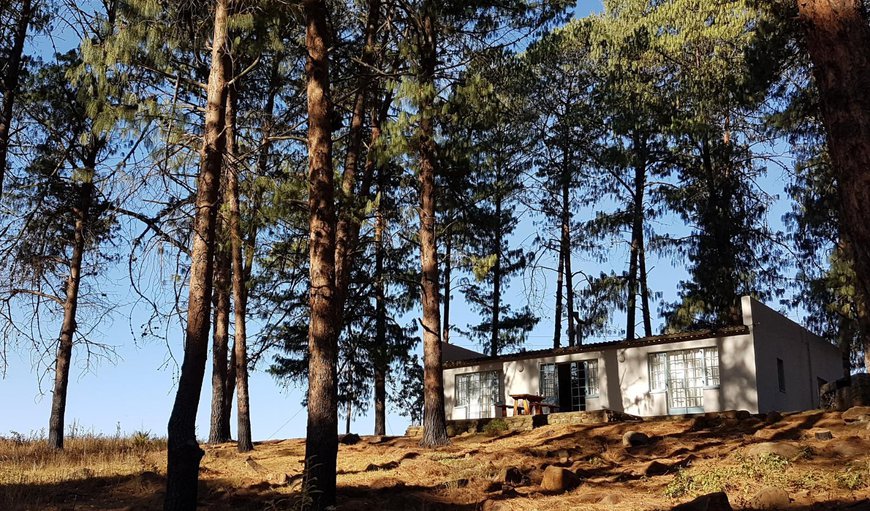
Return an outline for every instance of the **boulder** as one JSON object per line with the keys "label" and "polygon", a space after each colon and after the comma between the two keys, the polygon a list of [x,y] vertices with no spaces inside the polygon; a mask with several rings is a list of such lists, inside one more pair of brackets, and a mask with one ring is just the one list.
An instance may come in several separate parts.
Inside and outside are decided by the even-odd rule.
{"label": "boulder", "polygon": [[619,504],[622,502],[622,498],[617,494],[613,493],[609,493],[606,495],[597,502],[600,504],[611,507]]}
{"label": "boulder", "polygon": [[777,411],[772,411],[765,414],[764,422],[768,424],[773,424],[779,422],[783,417],[781,413]]}
{"label": "boulder", "polygon": [[750,508],[761,510],[768,509],[782,509],[787,508],[790,504],[790,500],[788,492],[780,488],[774,487],[765,487],[754,496],[750,501]]}
{"label": "boulder", "polygon": [[634,431],[627,431],[623,436],[622,441],[623,447],[631,447],[645,445],[649,444],[649,437],[645,434],[640,432]]}
{"label": "boulder", "polygon": [[270,483],[275,485],[284,486],[290,482],[290,478],[288,474],[284,473],[273,473],[269,474],[267,478]]}
{"label": "boulder", "polygon": [[541,485],[541,489],[546,492],[559,493],[570,490],[579,486],[580,480],[578,476],[566,468],[553,466],[548,466],[544,471]]}
{"label": "boulder", "polygon": [[857,436],[850,436],[848,437],[840,437],[827,444],[825,452],[831,452],[840,457],[845,458],[854,458],[865,455],[867,451],[867,446],[861,438]]}
{"label": "boulder", "polygon": [[776,455],[788,460],[792,460],[800,456],[802,451],[799,447],[791,443],[777,442],[760,442],[762,443],[751,444],[746,448],[745,453],[752,456]]}
{"label": "boulder", "polygon": [[391,477],[384,477],[375,479],[368,485],[369,489],[374,490],[382,490],[386,489],[404,487],[405,483],[398,479]]}
{"label": "boulder", "polygon": [[480,506],[481,511],[509,511],[513,508],[510,503],[504,500],[488,499],[482,503],[481,508]]}
{"label": "boulder", "polygon": [[338,440],[340,444],[349,445],[353,445],[359,443],[361,439],[359,435],[354,433],[347,433],[349,434],[339,435]]}
{"label": "boulder", "polygon": [[663,475],[669,472],[671,468],[670,466],[660,462],[656,460],[652,460],[641,467],[640,472],[643,476],[649,477]]}
{"label": "boulder", "polygon": [[511,485],[518,485],[522,483],[525,476],[519,468],[511,466],[512,467],[506,467],[501,470],[495,478],[494,481],[498,483],[503,483]]}
{"label": "boulder", "polygon": [[870,420],[870,407],[866,406],[853,406],[847,410],[842,413],[842,419],[847,423],[858,422],[862,422]]}
{"label": "boulder", "polygon": [[726,494],[723,492],[717,492],[700,496],[691,501],[675,506],[671,511],[733,511]]}

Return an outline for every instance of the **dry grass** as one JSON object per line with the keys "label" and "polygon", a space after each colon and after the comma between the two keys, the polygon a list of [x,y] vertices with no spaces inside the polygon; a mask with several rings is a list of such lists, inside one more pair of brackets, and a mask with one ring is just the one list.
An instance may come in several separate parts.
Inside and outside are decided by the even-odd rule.
{"label": "dry grass", "polygon": [[[447,509],[478,510],[490,499],[506,509],[559,511],[572,509],[641,511],[667,508],[705,492],[725,490],[736,510],[749,508],[753,495],[768,485],[788,490],[797,510],[839,509],[860,499],[870,499],[870,432],[862,425],[845,425],[837,413],[792,414],[772,426],[753,419],[741,421],[724,419],[703,424],[685,419],[637,423],[542,427],[531,432],[493,437],[483,434],[455,437],[450,445],[436,450],[420,449],[415,438],[364,438],[358,445],[340,447],[338,460],[339,510]],[[0,510],[111,510],[141,511],[161,508],[165,468],[165,442],[142,435],[128,438],[81,435],[69,440],[63,453],[49,449],[42,438],[0,438]],[[238,454],[233,443],[206,447],[202,463],[200,496],[202,505],[211,510],[295,510],[306,493],[300,489],[305,443],[301,440],[259,442],[252,454]],[[581,474],[583,482],[577,489],[555,496],[539,490],[543,469],[550,465],[564,466]],[[487,491],[500,469],[515,465],[531,480],[509,492]],[[753,456],[747,452],[749,445],[763,441],[786,442],[798,448],[800,455],[790,460],[772,455]],[[630,429],[642,431],[655,439],[650,445],[626,449],[621,446],[622,433]],[[675,467],[662,475],[644,475],[644,468],[653,459]],[[816,440],[812,432],[819,427],[832,430],[835,440]]]}

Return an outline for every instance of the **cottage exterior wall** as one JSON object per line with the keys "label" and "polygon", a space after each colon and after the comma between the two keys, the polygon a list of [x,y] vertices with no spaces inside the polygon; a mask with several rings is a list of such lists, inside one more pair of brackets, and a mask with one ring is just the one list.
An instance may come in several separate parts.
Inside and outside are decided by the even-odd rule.
{"label": "cottage exterior wall", "polygon": [[704,412],[713,412],[734,409],[744,409],[756,413],[758,408],[755,387],[755,365],[752,353],[752,338],[749,334],[626,348],[617,350],[617,358],[619,365],[619,379],[622,392],[623,411],[633,415],[645,416],[668,415],[667,393],[663,391],[651,391],[649,377],[649,354],[678,350],[717,347],[719,354],[720,386],[716,388],[708,388],[704,390]]}
{"label": "cottage exterior wall", "polygon": [[[731,330],[730,334],[714,337],[631,345],[619,344],[603,345],[600,350],[561,354],[537,353],[523,359],[483,361],[476,365],[446,368],[444,373],[446,416],[455,420],[468,418],[466,409],[455,409],[455,377],[459,374],[496,370],[500,372],[499,402],[512,406],[511,394],[538,394],[540,390],[540,365],[558,363],[597,359],[599,395],[586,398],[587,410],[608,409],[640,416],[668,415],[668,397],[666,391],[650,390],[649,356],[653,353],[712,347],[718,348],[720,385],[704,389],[704,411],[746,410],[752,413],[811,409],[819,406],[818,385],[823,381],[832,382],[843,375],[842,359],[838,349],[775,311],[748,297],[742,299],[743,322],[749,333]],[[786,392],[779,390],[777,359],[783,360]]]}
{"label": "cottage exterior wall", "polygon": [[[798,411],[819,407],[819,378],[829,383],[843,376],[842,357],[838,348],[763,304],[748,297],[744,297],[742,305],[744,311],[751,310],[750,328],[756,340],[755,356],[759,374],[757,383],[760,411]],[[785,391],[780,390],[778,359],[783,361]]]}

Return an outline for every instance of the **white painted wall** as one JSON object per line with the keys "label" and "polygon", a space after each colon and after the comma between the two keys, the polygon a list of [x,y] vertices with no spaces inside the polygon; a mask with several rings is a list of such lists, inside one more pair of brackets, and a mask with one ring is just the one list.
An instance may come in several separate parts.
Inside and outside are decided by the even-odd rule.
{"label": "white painted wall", "polygon": [[668,415],[666,391],[650,392],[648,361],[650,354],[678,350],[717,347],[719,353],[720,387],[704,389],[704,412],[711,412],[735,409],[741,409],[756,413],[758,409],[757,396],[755,392],[755,365],[752,346],[752,335],[745,334],[645,346],[625,348],[617,350],[619,381],[622,392],[622,408],[626,413],[643,416]]}
{"label": "white painted wall", "polygon": [[[817,408],[819,404],[818,377],[828,382],[833,381],[843,376],[842,359],[839,349],[767,306],[749,297],[743,297],[742,305],[746,319],[746,311],[750,310],[751,329],[756,340],[755,358],[758,369],[758,390],[760,411],[796,411]],[[780,392],[776,359],[783,360],[785,380],[785,392]]]}

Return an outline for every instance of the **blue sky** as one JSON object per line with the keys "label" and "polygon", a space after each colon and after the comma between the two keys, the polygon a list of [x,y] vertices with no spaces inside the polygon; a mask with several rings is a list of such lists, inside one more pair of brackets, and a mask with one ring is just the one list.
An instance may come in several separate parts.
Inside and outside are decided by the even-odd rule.
{"label": "blue sky", "polygon": [[[172,357],[180,362],[182,333],[177,325],[168,332],[168,343],[156,340],[143,344],[131,335],[146,318],[141,307],[133,306],[124,267],[110,273],[103,284],[106,291],[122,305],[114,314],[101,322],[99,340],[116,346],[118,357],[114,364],[107,361],[85,370],[82,350],[75,349],[68,398],[66,424],[76,424],[79,430],[113,435],[118,427],[125,433],[142,430],[163,436],[174,398],[178,368]],[[4,412],[0,417],[0,436],[14,431],[25,434],[37,433],[47,427],[50,405],[51,373],[41,385],[44,394],[40,393],[35,362],[27,349],[8,353],[9,366],[0,387],[0,401],[4,406]],[[305,436],[306,413],[301,404],[302,389],[284,388],[262,370],[267,364],[262,364],[251,376],[250,391],[253,436],[255,440]],[[542,319],[531,334],[526,347],[534,350],[552,345],[553,278],[548,276],[541,291],[542,301],[531,304]],[[676,300],[676,283],[687,276],[683,268],[673,266],[669,260],[653,256],[649,260],[651,290],[662,291],[664,302]],[[627,258],[626,245],[618,244],[611,248],[611,262],[599,263],[576,253],[572,265],[589,273],[621,271]],[[210,399],[210,367],[209,363],[198,412],[198,438],[207,437]],[[452,304],[452,323],[461,327],[479,320],[462,300],[460,293],[455,292]],[[531,217],[525,216],[514,236],[514,243],[529,249],[537,229]],[[787,177],[779,167],[773,167],[761,185],[771,193],[783,195],[782,190]],[[514,278],[507,296],[513,305],[522,306],[527,302],[522,278]],[[684,222],[672,216],[657,219],[655,229],[660,232],[679,232],[685,230]],[[387,434],[402,434],[409,421],[388,408]],[[780,218],[789,205],[781,198],[773,207],[769,219],[773,228],[781,228]],[[371,433],[374,419],[367,416],[353,421],[353,431],[361,433]],[[479,351],[479,345],[454,332],[452,342]],[[578,16],[601,7],[599,2],[584,2],[577,9]],[[618,313],[613,320],[618,327],[625,319]],[[591,216],[595,211],[585,209],[580,216]],[[594,340],[607,340],[613,338],[606,335]],[[64,40],[60,33],[56,42]]]}

